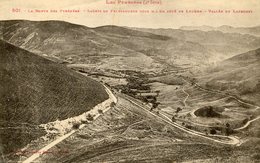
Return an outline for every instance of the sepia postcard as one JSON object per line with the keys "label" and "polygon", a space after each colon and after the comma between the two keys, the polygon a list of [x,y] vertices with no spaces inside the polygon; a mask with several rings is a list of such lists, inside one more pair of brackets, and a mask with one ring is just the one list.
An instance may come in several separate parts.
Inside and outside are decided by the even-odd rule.
{"label": "sepia postcard", "polygon": [[116,163],[120,162],[149,163],[253,163],[260,162],[260,0],[55,0],[0,0],[0,163]]}

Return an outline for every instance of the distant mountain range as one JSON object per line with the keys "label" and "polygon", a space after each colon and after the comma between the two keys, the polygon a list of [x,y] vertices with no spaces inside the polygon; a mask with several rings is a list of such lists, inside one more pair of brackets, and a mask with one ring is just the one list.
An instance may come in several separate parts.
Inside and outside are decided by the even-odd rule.
{"label": "distant mountain range", "polygon": [[[256,36],[250,35],[246,35],[238,33],[225,33],[220,31],[216,31],[212,30],[213,31],[192,30],[172,29],[158,29],[136,28],[131,28],[133,29],[145,32],[154,33],[152,34],[162,35],[170,37],[177,41],[162,49],[167,51],[170,56],[175,58],[175,60],[177,63],[179,58],[183,58],[187,57],[190,63],[194,62],[203,64],[202,59],[204,63],[217,62],[231,57],[236,55],[240,53],[246,52],[260,47],[260,38]],[[181,62],[185,60],[178,61]]]}
{"label": "distant mountain range", "polygon": [[178,29],[187,30],[192,30],[209,31],[220,31],[224,33],[233,33],[248,34],[256,36],[260,36],[260,26],[250,27],[234,27],[226,25],[224,25],[219,27],[205,26],[183,26]]}
{"label": "distant mountain range", "polygon": [[260,47],[260,38],[252,35],[245,35],[237,33],[225,33],[218,31],[189,31],[177,29],[150,29],[132,28],[113,26],[103,26],[95,28],[90,28],[85,26],[73,24],[67,22],[57,21],[37,21],[13,20],[11,21],[0,21],[0,28],[1,31],[0,36],[5,40],[15,45],[28,50],[39,55],[56,60],[79,64],[96,64],[96,68],[107,69],[136,69],[150,70],[163,69],[166,64],[175,65],[205,65],[228,58],[237,54],[252,50]]}
{"label": "distant mountain range", "polygon": [[145,40],[154,40],[163,41],[168,38],[164,36],[158,36],[153,34],[135,31],[119,27],[111,26],[107,26],[96,28],[91,28],[60,21],[44,21],[40,22],[22,21],[19,20],[15,21],[4,21],[0,23],[2,30],[3,39],[15,45],[28,50],[42,56],[57,60],[73,63],[94,64],[99,63],[99,68],[127,69],[136,68],[134,69],[143,68],[148,68],[156,66],[156,64],[152,64],[154,60],[139,51],[138,47],[141,48],[140,44],[134,41],[138,39],[143,42]]}

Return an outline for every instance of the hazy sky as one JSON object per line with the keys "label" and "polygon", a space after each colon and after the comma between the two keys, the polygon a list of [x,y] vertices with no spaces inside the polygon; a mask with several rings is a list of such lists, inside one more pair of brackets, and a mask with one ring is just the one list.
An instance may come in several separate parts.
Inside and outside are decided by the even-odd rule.
{"label": "hazy sky", "polygon": [[[260,25],[260,0],[160,0],[163,5],[132,5],[106,4],[106,0],[56,0],[56,2],[53,0],[0,0],[0,20],[13,19],[46,20],[52,19],[53,20],[63,20],[92,27],[111,24],[113,25],[154,28],[177,28],[181,26],[202,25],[219,26],[223,25],[240,26],[255,26]],[[98,10],[107,10],[109,11],[113,9],[128,10],[184,10],[184,13],[109,13],[89,13],[85,11],[93,9]],[[185,13],[187,10],[201,10],[205,11],[212,10],[231,10],[231,13],[219,13],[211,14],[207,12],[194,14],[190,13]],[[34,10],[36,9],[47,10],[54,9],[58,10],[58,13],[28,13],[28,10]],[[79,9],[81,13],[60,13],[59,9]],[[252,10],[252,13],[240,14],[242,13],[233,13],[233,10]],[[13,8],[17,8],[22,9],[20,13],[11,12]],[[144,1],[142,0],[122,0],[125,1]],[[159,0],[152,0],[157,1]]]}

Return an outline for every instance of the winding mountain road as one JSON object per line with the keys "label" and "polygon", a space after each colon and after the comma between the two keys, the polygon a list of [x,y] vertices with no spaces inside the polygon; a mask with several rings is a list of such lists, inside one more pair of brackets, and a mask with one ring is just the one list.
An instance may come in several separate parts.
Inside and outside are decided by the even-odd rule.
{"label": "winding mountain road", "polygon": [[[215,142],[228,145],[233,145],[240,146],[241,144],[240,140],[236,137],[232,136],[212,135],[209,135],[212,137],[207,136],[206,134],[200,132],[185,128],[182,126],[174,122],[172,122],[170,118],[166,115],[163,113],[160,114],[165,118],[163,118],[157,115],[152,112],[149,111],[149,108],[146,109],[146,108],[137,102],[136,103],[136,99],[131,99],[133,98],[126,95],[125,94],[125,99],[126,99],[133,104],[144,110],[148,113],[158,118],[172,126],[181,130],[192,135],[198,136]],[[229,141],[219,140],[210,137],[224,138],[229,139]]]}
{"label": "winding mountain road", "polygon": [[[203,87],[196,83],[193,83],[196,87],[204,91],[213,93],[217,94],[226,95],[224,96],[232,98],[236,100],[242,104],[249,106],[255,107],[257,109],[260,107],[256,105],[255,105],[245,102],[238,98],[232,95],[228,94],[227,93],[216,90],[211,90],[203,88]],[[182,77],[182,78],[186,83],[190,84],[190,82],[185,79]]]}
{"label": "winding mountain road", "polygon": [[[73,130],[68,133],[58,138],[49,144],[42,148],[36,152],[31,156],[22,162],[25,163],[30,163],[32,162],[45,153],[50,149],[59,143],[63,141],[78,131],[79,130]],[[116,103],[117,103],[117,99],[114,95],[110,90],[109,88],[104,85],[105,89],[109,96],[109,99],[105,101],[103,102],[105,102],[111,99],[113,101]],[[79,128],[80,129],[81,129],[87,125],[85,124],[81,124]],[[110,107],[103,109],[103,112],[105,112],[110,109]],[[94,120],[98,118],[100,115],[101,114],[97,114],[94,118]]]}
{"label": "winding mountain road", "polygon": [[186,102],[188,99],[190,95],[189,93],[188,93],[184,90],[185,86],[183,87],[182,88],[183,93],[187,94],[186,95],[185,100],[184,98],[183,102],[185,108],[187,106]]}
{"label": "winding mountain road", "polygon": [[259,119],[260,119],[260,116],[256,117],[256,118],[249,121],[243,126],[235,129],[233,130],[239,131],[237,130],[242,130],[246,128],[253,122]]}
{"label": "winding mountain road", "polygon": [[[230,95],[226,96],[232,98],[236,100],[240,103],[248,106],[255,107],[255,110],[258,110],[260,107],[256,105],[251,104],[243,101],[234,96]],[[227,95],[225,93],[218,91],[209,90],[202,87],[196,83],[195,82],[195,86],[196,86],[200,89],[204,91],[211,92],[211,93],[215,93],[223,95]],[[239,131],[237,130],[242,130],[246,128],[253,122],[259,119],[260,117],[260,116],[257,117],[247,122],[244,126],[234,129],[234,130]],[[184,86],[182,89],[182,91],[186,94],[187,94],[186,98],[183,101],[183,102],[186,106],[186,102],[189,97],[189,94],[184,90]],[[197,109],[193,109],[190,113],[190,114],[193,118],[198,117],[194,114],[196,110],[198,110],[198,107]],[[187,84],[191,84],[188,81],[183,78],[182,78]]]}

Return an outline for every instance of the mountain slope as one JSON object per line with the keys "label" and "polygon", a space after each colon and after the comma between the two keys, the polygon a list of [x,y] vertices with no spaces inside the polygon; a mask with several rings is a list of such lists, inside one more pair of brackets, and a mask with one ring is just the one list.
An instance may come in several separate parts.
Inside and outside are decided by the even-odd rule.
{"label": "mountain slope", "polygon": [[[62,66],[40,57],[1,41],[0,47],[1,49],[1,88],[2,96],[1,100],[8,100],[0,102],[7,109],[17,108],[20,113],[26,112],[17,120],[22,121],[26,120],[28,122],[36,124],[49,122],[58,119],[56,118],[63,119],[69,116],[74,116],[89,109],[108,98],[108,97],[102,85],[92,80],[78,74]],[[34,113],[40,115],[30,116],[25,114],[33,110],[30,114]],[[51,117],[48,112],[48,111],[52,112]]]}
{"label": "mountain slope", "polygon": [[230,92],[234,94],[238,95],[247,100],[255,103],[259,104],[260,94],[260,48],[252,51],[235,56],[224,61],[219,63],[219,64],[208,69],[205,75],[201,77],[199,77],[201,82],[207,87]]}
{"label": "mountain slope", "polygon": [[83,26],[60,21],[36,21],[16,20],[0,21],[0,31],[3,39],[15,45],[42,56],[61,61],[77,64],[83,64],[94,65],[99,69],[117,69],[152,70],[164,69],[165,63],[173,65],[201,65],[225,59],[236,54],[245,52],[259,47],[260,39],[254,36],[237,34],[227,34],[217,31],[204,32],[202,31],[189,31],[169,29],[143,29],[112,26],[103,26],[95,28],[90,28]]}
{"label": "mountain slope", "polygon": [[[190,45],[186,46],[185,50],[183,50],[181,54],[186,53],[191,53],[190,58],[200,55],[204,54],[204,61],[208,59],[212,62],[219,61],[223,60],[238,54],[246,52],[250,50],[253,50],[260,47],[260,38],[252,35],[248,35],[237,33],[224,33],[220,31],[208,30],[210,31],[197,30],[193,30],[171,29],[152,29],[134,28],[134,29],[159,35],[163,35],[177,39],[181,42],[191,43],[200,45],[200,48],[191,46]],[[178,49],[181,46],[177,46]],[[192,52],[198,52],[194,54]]]}
{"label": "mountain slope", "polygon": [[[120,69],[135,69],[155,67],[153,59],[131,48],[126,47],[119,43],[112,42],[109,38],[113,38],[122,40],[129,39],[129,37],[137,38],[141,40],[144,39],[168,39],[164,36],[158,36],[153,34],[131,30],[120,28],[108,27],[92,28],[60,21],[35,21],[16,20],[12,21],[2,21],[0,24],[2,31],[3,39],[15,45],[42,56],[57,60],[78,64],[95,64],[99,63],[97,67],[105,69],[107,68]],[[106,30],[112,31],[108,34]],[[113,30],[114,29],[120,29],[118,30]]]}
{"label": "mountain slope", "polygon": [[[38,124],[47,123],[58,119],[61,120],[78,115],[89,110],[95,106],[108,98],[108,96],[103,86],[95,81],[79,74],[65,67],[48,60],[0,40],[0,123],[2,132],[0,137],[2,140],[4,152],[8,152],[18,146],[20,147],[34,139],[37,135],[36,129]],[[31,132],[27,132],[29,128]],[[17,144],[12,144],[13,141]],[[17,128],[13,130],[12,128]]]}

